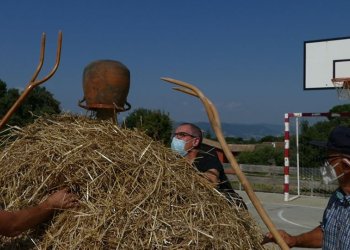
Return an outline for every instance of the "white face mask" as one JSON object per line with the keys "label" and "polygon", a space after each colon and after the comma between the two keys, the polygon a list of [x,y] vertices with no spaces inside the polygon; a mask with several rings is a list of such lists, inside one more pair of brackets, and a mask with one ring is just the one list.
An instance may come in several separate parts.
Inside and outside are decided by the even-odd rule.
{"label": "white face mask", "polygon": [[320,169],[323,180],[323,182],[327,185],[333,182],[339,178],[345,174],[343,173],[340,175],[338,177],[334,168],[340,163],[336,163],[334,166],[332,165],[327,161],[325,161],[324,166],[323,165]]}
{"label": "white face mask", "polygon": [[196,138],[194,138],[188,141],[186,141],[179,139],[175,137],[173,137],[171,144],[171,149],[175,152],[176,152],[182,156],[186,156],[189,151],[193,149],[193,147],[188,150],[185,150],[185,147],[186,143],[191,141]]}
{"label": "white face mask", "polygon": [[171,144],[171,149],[175,152],[176,152],[182,156],[185,156],[187,153],[186,149],[185,151],[185,146],[186,142],[182,140],[178,139],[175,137],[173,137]]}

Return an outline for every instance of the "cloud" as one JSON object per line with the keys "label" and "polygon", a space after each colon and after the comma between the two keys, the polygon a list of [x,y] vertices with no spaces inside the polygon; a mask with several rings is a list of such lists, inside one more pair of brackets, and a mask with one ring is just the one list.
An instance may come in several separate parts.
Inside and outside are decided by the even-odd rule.
{"label": "cloud", "polygon": [[221,109],[227,111],[238,110],[236,109],[242,107],[242,103],[237,102],[233,101],[229,101],[229,102],[218,103],[217,105],[218,109]]}
{"label": "cloud", "polygon": [[184,107],[189,106],[189,103],[187,101],[183,101],[182,104],[182,106],[186,106]]}

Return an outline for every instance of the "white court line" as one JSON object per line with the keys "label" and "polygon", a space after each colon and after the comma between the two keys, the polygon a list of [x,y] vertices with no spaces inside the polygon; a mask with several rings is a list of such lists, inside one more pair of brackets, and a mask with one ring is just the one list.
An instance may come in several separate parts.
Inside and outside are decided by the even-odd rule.
{"label": "white court line", "polygon": [[310,206],[305,205],[291,204],[282,204],[285,206],[291,206],[298,207],[309,208],[323,210],[325,209],[327,204],[326,203],[324,207],[320,207]]}
{"label": "white court line", "polygon": [[280,210],[278,213],[278,217],[285,222],[289,223],[293,225],[308,229],[312,229],[314,227],[310,227],[306,226],[290,221],[286,219],[282,216],[284,210]]}
{"label": "white court line", "polygon": [[[325,209],[327,204],[323,207],[308,206],[306,205],[290,204],[273,203],[267,203],[268,205],[272,205],[289,206],[298,207],[309,208],[323,210]],[[245,202],[247,206],[251,204],[253,205],[251,201],[250,200],[246,202]],[[264,203],[261,202],[261,205],[264,206]]]}

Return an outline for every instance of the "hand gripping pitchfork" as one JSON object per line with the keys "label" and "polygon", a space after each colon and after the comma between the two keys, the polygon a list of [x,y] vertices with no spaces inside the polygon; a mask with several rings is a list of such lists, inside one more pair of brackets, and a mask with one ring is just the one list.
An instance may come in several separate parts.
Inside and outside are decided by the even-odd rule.
{"label": "hand gripping pitchfork", "polygon": [[277,244],[283,249],[289,249],[289,248],[281,236],[278,232],[275,226],[266,212],[263,207],[261,203],[255,194],[250,184],[245,175],[241,170],[236,160],[228,146],[226,142],[221,129],[221,125],[218,113],[215,107],[209,99],[196,87],[188,83],[173,79],[169,78],[160,78],[163,80],[180,86],[183,88],[172,88],[175,90],[180,91],[193,96],[197,97],[201,100],[205,107],[210,123],[223,150],[227,159],[228,159],[239,180],[244,188],[248,196],[255,208],[261,218],[276,240]]}
{"label": "hand gripping pitchfork", "polygon": [[43,78],[39,80],[36,79],[38,76],[40,72],[44,62],[45,50],[45,43],[46,37],[45,33],[42,34],[41,43],[40,58],[38,66],[31,79],[27,85],[25,89],[17,100],[12,106],[2,119],[0,122],[0,129],[4,128],[3,127],[8,121],[14,113],[23,102],[28,95],[34,88],[50,79],[53,76],[57,69],[59,65],[60,61],[61,50],[62,44],[62,33],[60,30],[58,37],[58,45],[56,53],[56,61],[54,66],[49,74]]}

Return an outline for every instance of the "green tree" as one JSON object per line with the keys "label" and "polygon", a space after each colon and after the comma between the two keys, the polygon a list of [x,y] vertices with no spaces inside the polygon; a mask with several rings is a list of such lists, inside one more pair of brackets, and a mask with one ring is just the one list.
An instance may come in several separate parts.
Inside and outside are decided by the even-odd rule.
{"label": "green tree", "polygon": [[171,135],[173,127],[172,126],[172,122],[168,114],[164,113],[159,110],[151,110],[140,108],[135,110],[126,117],[125,122],[125,126],[128,128],[136,128],[144,132],[155,140],[162,141],[165,145],[170,146]]}
{"label": "green tree", "polygon": [[265,136],[260,139],[259,142],[279,142],[284,141],[284,137],[282,136],[275,136],[267,135],[269,136]]}
{"label": "green tree", "polygon": [[226,137],[225,139],[228,144],[256,144],[257,142],[258,141],[254,138],[253,137],[248,139],[245,139],[241,137]]}
{"label": "green tree", "polygon": [[342,105],[338,105],[331,108],[329,112],[339,113],[344,112],[350,112],[350,104],[346,104]]}
{"label": "green tree", "polygon": [[[312,141],[326,141],[330,132],[336,126],[340,124],[335,120],[330,121],[324,121],[316,123],[311,126],[302,126],[302,133],[299,140],[300,161],[302,167],[319,167],[321,163],[322,158],[325,156],[325,152],[323,148],[316,147],[312,145]],[[295,156],[297,154],[293,153],[291,154]],[[295,143],[291,144],[295,146]],[[293,161],[294,163],[294,158]]]}
{"label": "green tree", "polygon": [[[333,123],[332,124],[344,125],[345,126],[350,126],[350,118],[348,117],[329,117],[329,121]],[[350,112],[350,104],[346,104],[342,105],[338,105],[331,108],[329,112],[338,113],[342,113]]]}
{"label": "green tree", "polygon": [[[40,86],[33,89],[21,105],[12,116],[8,123],[8,124],[12,125],[23,126],[34,121],[37,116],[59,114],[61,111],[59,105],[61,104],[55,99],[54,99],[53,95],[43,87]],[[18,89],[13,88],[7,89],[6,83],[0,79],[0,117],[3,117],[16,101],[20,97],[20,93]]]}
{"label": "green tree", "polygon": [[259,146],[252,152],[242,152],[238,155],[237,159],[239,163],[244,164],[266,165],[272,165],[283,166],[283,149],[281,148],[275,148],[271,146]]}
{"label": "green tree", "polygon": [[225,139],[228,144],[244,144],[244,139],[240,137],[226,137]]}

